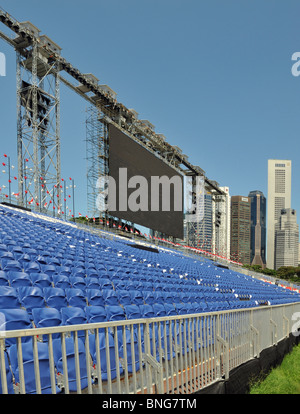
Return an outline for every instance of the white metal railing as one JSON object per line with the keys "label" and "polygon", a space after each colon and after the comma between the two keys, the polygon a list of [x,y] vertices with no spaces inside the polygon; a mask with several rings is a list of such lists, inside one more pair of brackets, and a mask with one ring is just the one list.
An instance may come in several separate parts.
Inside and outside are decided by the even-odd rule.
{"label": "white metal railing", "polygon": [[228,378],[230,370],[259,355],[262,350],[275,344],[290,334],[294,314],[300,311],[300,302],[286,305],[266,306],[256,308],[178,316],[86,324],[0,332],[0,375],[3,393],[32,393],[53,393],[64,392],[114,394],[153,394],[157,393],[188,394],[198,391],[223,378]]}

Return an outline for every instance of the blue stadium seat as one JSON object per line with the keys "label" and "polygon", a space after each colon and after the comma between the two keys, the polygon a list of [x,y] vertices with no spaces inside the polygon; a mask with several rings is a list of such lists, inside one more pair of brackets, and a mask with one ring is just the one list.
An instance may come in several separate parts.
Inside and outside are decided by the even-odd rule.
{"label": "blue stadium seat", "polygon": [[[75,350],[75,346],[73,337],[66,337],[65,340],[66,345],[67,365],[67,370],[69,390],[73,392],[77,391],[76,376]],[[80,379],[81,389],[85,389],[88,385],[88,378],[87,376],[85,347],[83,341],[78,337],[78,346],[79,368],[79,373]],[[64,381],[66,381],[66,375],[64,375],[63,364],[62,350],[62,346],[61,339],[55,339],[53,342],[53,351],[54,361],[58,372],[58,376],[63,375]]]}
{"label": "blue stadium seat", "polygon": [[100,289],[100,286],[98,278],[94,277],[86,277],[86,289]]}
{"label": "blue stadium seat", "polygon": [[[107,363],[109,358],[110,366],[110,375],[112,380],[117,377],[117,362],[115,354],[115,344],[114,339],[111,333],[107,332],[108,333],[99,332],[99,345],[100,357],[101,373],[101,377],[102,381],[108,381],[108,368]],[[94,365],[95,373],[97,373],[97,356],[96,347],[97,343],[95,335],[91,334],[89,337],[89,342],[90,352]],[[118,362],[119,370],[121,376],[124,372],[120,362]],[[106,348],[106,334],[108,337],[108,343],[109,349]]]}
{"label": "blue stadium seat", "polygon": [[8,273],[8,277],[11,288],[12,287],[16,288],[24,286],[32,286],[32,284],[28,273],[23,272],[19,271],[9,271]]}
{"label": "blue stadium seat", "polygon": [[5,271],[0,270],[0,286],[9,286],[9,282],[7,274]]}
{"label": "blue stadium seat", "polygon": [[18,296],[22,306],[26,309],[29,315],[32,315],[32,310],[35,308],[40,308],[45,306],[45,302],[42,289],[38,287],[28,286],[23,287],[25,286],[17,288],[17,290]]}
{"label": "blue stadium seat", "polygon": [[130,294],[128,290],[117,290],[116,293],[117,293],[118,303],[112,303],[110,304],[115,304],[117,305],[119,303],[123,306],[131,304],[131,298]]}
{"label": "blue stadium seat", "polygon": [[71,288],[66,288],[65,291],[66,296],[69,306],[79,307],[84,308],[87,304],[86,299],[84,293],[81,289]]}
{"label": "blue stadium seat", "polygon": [[29,277],[31,281],[32,285],[41,288],[48,287],[52,287],[52,282],[50,276],[44,273],[31,273],[29,276]]}
{"label": "blue stadium seat", "polygon": [[[25,386],[25,390],[26,394],[36,394],[35,368],[34,364],[33,349],[33,344],[30,342],[26,343],[22,343],[22,351],[24,374]],[[48,345],[45,343],[37,342],[40,378],[41,390],[42,394],[52,394],[50,372],[49,358]],[[16,384],[20,383],[19,374],[18,357],[16,345],[12,345],[9,350],[9,354],[13,375],[14,375]],[[56,392],[59,393],[60,389],[56,386]]]}
{"label": "blue stadium seat", "polygon": [[17,294],[17,290],[16,289],[9,286],[0,286],[0,309],[19,308],[20,308],[21,305]]}
{"label": "blue stadium seat", "polygon": [[106,313],[105,308],[104,306],[97,306],[93,305],[91,306],[86,306],[84,310],[85,310],[85,312],[87,320],[88,323],[92,323],[103,322],[107,321],[107,317]]}
{"label": "blue stadium seat", "polygon": [[86,289],[87,300],[89,305],[101,306],[105,306],[104,298],[101,291],[98,289]]}
{"label": "blue stadium seat", "polygon": [[60,288],[50,287],[48,288],[44,288],[43,291],[45,300],[48,307],[52,307],[58,309],[62,309],[60,308],[65,307],[68,305],[64,290]]}
{"label": "blue stadium seat", "polygon": [[60,288],[64,289],[71,288],[71,284],[69,280],[69,277],[65,275],[57,274],[59,275],[53,275],[52,280],[55,288]]}
{"label": "blue stadium seat", "polygon": [[131,299],[131,304],[140,305],[144,304],[144,299],[142,294],[141,291],[137,290],[129,290],[130,295]]}
{"label": "blue stadium seat", "polygon": [[71,281],[72,288],[76,288],[78,289],[85,290],[86,286],[85,279],[83,277],[75,276],[70,276],[69,279],[70,283]]}
{"label": "blue stadium seat", "polygon": [[119,301],[118,296],[115,290],[105,289],[104,290],[103,288],[102,293],[104,299],[105,305],[112,306],[117,306],[119,305]]}
{"label": "blue stadium seat", "polygon": [[[33,321],[36,327],[39,328],[43,328],[60,326],[62,321],[60,312],[58,309],[46,307],[42,307],[44,308],[34,308],[32,311]],[[53,339],[61,337],[59,333],[55,333],[51,335]],[[44,341],[48,341],[48,337],[47,335],[43,335],[43,339]]]}
{"label": "blue stadium seat", "polygon": [[[28,314],[26,310],[22,309],[0,309],[0,321],[3,323],[0,327],[0,331],[7,330],[24,330],[32,328],[32,324]],[[10,346],[16,344],[16,340],[14,337],[5,339],[6,346]],[[22,342],[29,342],[32,338],[24,336],[22,338]]]}
{"label": "blue stadium seat", "polygon": [[105,307],[108,319],[109,321],[126,320],[124,310],[121,306],[117,305],[110,305]]}

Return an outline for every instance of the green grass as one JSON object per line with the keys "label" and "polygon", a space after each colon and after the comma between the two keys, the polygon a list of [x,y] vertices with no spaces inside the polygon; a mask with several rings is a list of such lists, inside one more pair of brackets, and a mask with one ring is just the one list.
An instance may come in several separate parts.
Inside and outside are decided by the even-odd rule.
{"label": "green grass", "polygon": [[271,370],[268,376],[264,379],[253,382],[250,388],[250,394],[300,394],[300,344],[299,346],[294,347],[291,353],[286,355],[283,360],[281,365]]}

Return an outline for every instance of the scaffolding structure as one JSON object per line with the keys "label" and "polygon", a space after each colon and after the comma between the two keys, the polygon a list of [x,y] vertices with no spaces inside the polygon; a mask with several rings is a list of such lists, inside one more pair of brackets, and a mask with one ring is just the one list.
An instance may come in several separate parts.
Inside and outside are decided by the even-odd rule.
{"label": "scaffolding structure", "polygon": [[86,111],[86,150],[87,172],[87,209],[88,217],[94,217],[99,216],[99,206],[97,205],[97,201],[99,193],[99,178],[108,176],[108,130],[107,125],[103,121],[103,115],[99,109],[94,106],[89,106]]}
{"label": "scaffolding structure", "polygon": [[[61,171],[60,148],[60,96],[59,63],[51,60],[51,50],[44,48],[45,42],[57,52],[60,52],[60,48],[43,35],[38,43],[36,39],[32,41],[19,35],[15,40],[16,45],[17,66],[16,70],[17,80],[17,134],[19,193],[19,203],[26,206],[30,203],[31,208],[37,211],[47,211],[51,208],[60,211],[61,207],[61,194],[60,187]],[[29,22],[24,22],[22,26],[33,33],[38,34],[39,30]]]}
{"label": "scaffolding structure", "polygon": [[[61,48],[45,35],[40,35],[39,29],[30,22],[19,22],[0,7],[0,21],[14,33],[15,37],[11,37],[0,31],[0,37],[15,49],[17,56],[17,96],[18,130],[17,137],[20,204],[31,203],[37,211],[45,211],[52,207],[54,212],[61,212],[62,206],[61,201],[62,189],[61,182],[60,129],[60,83],[63,83],[86,101],[92,107],[87,112],[86,128],[87,188],[87,208],[89,217],[96,215],[97,181],[100,177],[109,173],[108,168],[107,131],[108,124],[113,124],[132,139],[184,176],[193,177],[193,183],[198,176],[203,177],[206,190],[214,194],[223,194],[217,183],[208,179],[201,168],[190,163],[187,157],[179,147],[169,144],[164,135],[156,132],[153,124],[147,120],[139,120],[137,111],[128,108],[117,100],[117,94],[107,85],[101,85],[96,77],[90,73],[83,73],[61,56]],[[190,230],[199,235],[199,224],[192,223]],[[65,78],[64,73],[70,77],[71,81]]]}

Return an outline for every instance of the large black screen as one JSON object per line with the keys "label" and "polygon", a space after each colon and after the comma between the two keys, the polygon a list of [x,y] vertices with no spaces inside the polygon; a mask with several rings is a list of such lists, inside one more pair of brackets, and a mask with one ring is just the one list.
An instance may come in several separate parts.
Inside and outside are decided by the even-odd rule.
{"label": "large black screen", "polygon": [[109,184],[109,191],[110,198],[109,209],[109,213],[113,216],[132,222],[177,238],[183,239],[183,178],[177,171],[170,167],[160,159],[137,143],[117,128],[110,124],[109,127],[109,176],[113,178],[116,186]]}

